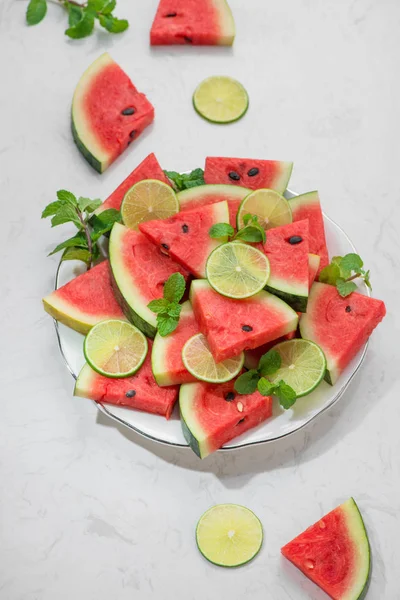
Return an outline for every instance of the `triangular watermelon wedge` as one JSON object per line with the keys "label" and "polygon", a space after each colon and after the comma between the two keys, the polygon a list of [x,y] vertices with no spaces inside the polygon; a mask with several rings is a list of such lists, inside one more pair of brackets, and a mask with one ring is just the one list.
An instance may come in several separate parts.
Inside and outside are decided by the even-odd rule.
{"label": "triangular watermelon wedge", "polygon": [[341,297],[335,286],[323,283],[315,282],[311,288],[306,314],[302,315],[300,322],[300,331],[302,338],[312,340],[320,346],[325,354],[327,362],[326,380],[333,385],[346,367],[366,342],[374,329],[386,314],[385,304],[380,300],[354,292],[346,297]]}
{"label": "triangular watermelon wedge", "polygon": [[217,203],[226,200],[228,203],[230,217],[229,221],[232,227],[236,230],[237,213],[242,201],[252,190],[233,185],[225,185],[217,184],[215,185],[201,185],[181,191],[177,195],[180,207],[180,211],[185,211],[192,210],[199,207]]}
{"label": "triangular watermelon wedge", "polygon": [[305,219],[309,219],[309,252],[320,256],[320,262],[317,274],[319,274],[322,269],[329,264],[329,258],[325,233],[324,220],[320,202],[318,191],[315,191],[300,195],[290,199],[290,206],[292,211],[293,221],[300,221]]}
{"label": "triangular watermelon wedge", "polygon": [[370,545],[361,514],[353,498],[350,499],[329,513],[282,548],[281,553],[334,600],[360,600],[366,596],[370,576],[371,564]]}
{"label": "triangular watermelon wedge", "polygon": [[273,189],[281,194],[286,190],[291,174],[293,166],[293,162],[288,162],[257,159],[220,157],[207,157],[205,163],[204,179],[206,184],[230,184],[242,186],[253,190],[263,188]]}
{"label": "triangular watermelon wedge", "polygon": [[160,0],[156,15],[150,33],[150,45],[174,45],[178,44],[201,45],[232,45],[235,37],[235,25],[232,13],[226,0]]}
{"label": "triangular watermelon wedge", "polygon": [[224,242],[227,238],[213,239],[209,235],[210,228],[217,223],[229,223],[229,211],[227,201],[217,203],[198,208],[185,212],[181,212],[167,219],[143,222],[139,226],[140,231],[144,234],[166,254],[170,256],[196,277],[203,278],[205,274],[207,258],[214,248]]}

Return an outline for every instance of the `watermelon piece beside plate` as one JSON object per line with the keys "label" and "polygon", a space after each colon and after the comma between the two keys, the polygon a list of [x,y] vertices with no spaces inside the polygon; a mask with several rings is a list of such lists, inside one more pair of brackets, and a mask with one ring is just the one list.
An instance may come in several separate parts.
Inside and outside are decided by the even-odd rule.
{"label": "watermelon piece beside plate", "polygon": [[232,45],[235,37],[235,25],[232,13],[226,0],[160,0],[156,15],[153,22],[150,34],[150,45],[174,45],[178,44],[197,45]]}
{"label": "watermelon piece beside plate", "polygon": [[236,216],[240,205],[242,201],[252,190],[238,186],[230,185],[216,184],[214,185],[204,185],[198,186],[181,191],[177,195],[180,206],[180,211],[185,211],[220,202],[225,200],[228,204],[229,212],[229,222],[232,227],[236,228]]}
{"label": "watermelon piece beside plate", "polygon": [[371,555],[370,546],[364,523],[356,502],[351,498],[326,515],[282,548],[282,554],[334,600],[363,600],[367,592],[371,569]]}
{"label": "watermelon piece beside plate", "polygon": [[143,131],[154,119],[154,108],[143,93],[139,93],[128,76],[111,57],[108,53],[104,53],[90,66],[82,76],[75,90],[72,105],[72,130],[74,139],[79,149],[91,166],[100,173],[104,172],[116,159]]}
{"label": "watermelon piece beside plate", "polygon": [[204,179],[206,184],[231,184],[249,188],[253,190],[263,188],[273,189],[282,195],[287,187],[291,174],[293,166],[293,162],[289,162],[266,160],[242,158],[214,157],[207,157],[205,163]]}
{"label": "watermelon piece beside plate", "polygon": [[300,331],[302,338],[311,340],[318,344],[326,355],[327,363],[326,379],[332,386],[346,367],[366,342],[375,328],[386,314],[385,304],[381,301],[355,292],[346,297],[341,297],[335,286],[316,282],[311,287],[308,304],[307,311],[300,319]]}

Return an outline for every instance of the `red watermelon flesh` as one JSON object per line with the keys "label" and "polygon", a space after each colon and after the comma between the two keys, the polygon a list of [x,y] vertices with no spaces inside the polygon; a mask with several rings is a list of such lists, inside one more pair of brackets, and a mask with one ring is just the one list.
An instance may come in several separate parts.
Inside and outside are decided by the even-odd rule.
{"label": "red watermelon flesh", "polygon": [[181,386],[179,398],[182,426],[185,437],[192,449],[200,458],[204,458],[234,438],[253,428],[272,416],[272,398],[263,396],[258,392],[248,395],[238,395],[234,390],[234,380],[223,384],[209,384],[201,382],[188,384]]}
{"label": "red watermelon flesh", "polygon": [[355,600],[364,598],[367,590],[370,572],[370,546],[361,515],[355,502],[352,498],[329,513],[282,548],[281,553],[334,600]]}
{"label": "red watermelon flesh", "polygon": [[320,263],[317,275],[322,269],[329,264],[329,258],[325,233],[324,221],[318,192],[310,192],[290,199],[290,205],[294,221],[300,221],[305,219],[309,219],[309,252],[320,256]]}
{"label": "red watermelon flesh", "polygon": [[205,164],[204,179],[206,184],[228,184],[239,185],[253,190],[263,188],[273,189],[282,194],[286,189],[292,170],[293,163],[288,162],[254,159],[231,158],[221,157],[207,157]]}
{"label": "red watermelon flesh", "polygon": [[138,229],[163,251],[196,277],[205,277],[206,262],[210,252],[225,240],[219,239],[212,239],[209,235],[210,228],[217,223],[228,222],[229,218],[228,205],[226,201],[185,212],[181,212],[167,219],[148,221],[140,224]]}
{"label": "red watermelon flesh", "polygon": [[151,352],[152,342],[149,340],[149,352],[140,370],[133,376],[121,379],[113,379],[105,377],[92,370],[90,366],[86,364],[79,374],[76,384],[74,394],[78,396],[91,399],[97,402],[110,404],[161,415],[169,419],[178,396],[178,386],[159,387],[154,378],[151,367]]}
{"label": "red watermelon flesh", "polygon": [[103,203],[96,212],[99,213],[110,208],[119,210],[125,195],[132,186],[138,182],[147,179],[153,179],[158,180],[170,185],[168,178],[165,175],[154,154],[155,153],[150,153],[131,173],[114,191]]}
{"label": "red watermelon flesh", "polygon": [[178,199],[181,212],[197,208],[226,200],[228,204],[229,212],[229,222],[236,230],[236,218],[238,210],[242,201],[251,191],[250,189],[232,185],[223,185],[218,184],[214,185],[204,185],[198,186],[184,190],[178,193]]}
{"label": "red watermelon flesh", "polygon": [[232,45],[235,35],[235,25],[231,11],[226,0],[161,0],[150,33],[150,45],[174,45],[179,44],[202,45]]}
{"label": "red watermelon flesh", "polygon": [[372,332],[386,314],[385,304],[381,301],[355,292],[344,298],[340,296],[335,286],[317,282],[311,288],[306,314],[302,315],[300,322],[300,330],[302,338],[311,340],[318,344],[324,352],[327,360],[327,372],[326,379],[333,385],[346,367],[367,341]]}
{"label": "red watermelon flesh", "polygon": [[112,288],[110,266],[109,261],[107,260],[78,276],[43,299],[45,310],[54,318],[78,332],[86,334],[98,322],[108,319],[124,319],[123,313],[114,295]]}
{"label": "red watermelon flesh", "polygon": [[201,332],[206,336],[216,362],[220,362],[230,357],[239,355],[243,350],[255,348],[261,345],[276,339],[297,329],[298,317],[295,311],[279,298],[265,291],[259,293],[245,300],[230,299],[219,294],[204,280],[196,280],[191,283],[190,298]]}

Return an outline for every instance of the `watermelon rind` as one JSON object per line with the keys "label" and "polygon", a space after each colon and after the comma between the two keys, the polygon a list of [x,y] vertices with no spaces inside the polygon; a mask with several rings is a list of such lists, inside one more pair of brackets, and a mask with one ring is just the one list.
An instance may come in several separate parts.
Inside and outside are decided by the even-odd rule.
{"label": "watermelon rind", "polygon": [[242,200],[253,191],[251,189],[239,186],[224,184],[206,184],[204,185],[198,186],[181,191],[177,195],[181,210],[185,210],[185,206],[194,201],[198,202],[197,207],[202,205],[201,199],[204,197],[215,196],[217,202],[229,199]]}
{"label": "watermelon rind", "polygon": [[220,16],[220,25],[221,27],[220,36],[218,40],[218,45],[225,46],[232,46],[235,38],[236,32],[235,23],[233,15],[230,7],[227,0],[211,0]]}
{"label": "watermelon rind", "polygon": [[321,260],[319,255],[310,253],[308,255],[309,266],[310,282],[310,288],[314,281],[317,273],[319,269],[320,262]]}
{"label": "watermelon rind", "polygon": [[267,284],[264,289],[275,295],[283,300],[297,312],[305,313],[307,308],[308,298],[308,286],[305,287],[300,283],[296,285],[288,281],[275,276],[271,273]]}
{"label": "watermelon rind", "polygon": [[352,588],[342,600],[363,600],[366,596],[369,586],[372,567],[372,560],[370,543],[364,521],[362,517],[361,513],[355,500],[351,497],[349,500],[342,504],[342,508],[345,512],[347,516],[350,537],[356,545],[358,553],[359,561],[356,578]]}
{"label": "watermelon rind", "polygon": [[195,454],[200,458],[204,458],[209,455],[211,451],[207,444],[207,436],[196,419],[195,411],[192,410],[193,400],[198,388],[198,383],[189,383],[180,386],[179,401],[181,421],[183,434],[187,442]]}
{"label": "watermelon rind", "polygon": [[86,335],[90,330],[99,320],[98,315],[88,315],[75,307],[71,307],[69,303],[60,298],[53,291],[53,293],[42,299],[45,311],[58,321],[74,330]]}

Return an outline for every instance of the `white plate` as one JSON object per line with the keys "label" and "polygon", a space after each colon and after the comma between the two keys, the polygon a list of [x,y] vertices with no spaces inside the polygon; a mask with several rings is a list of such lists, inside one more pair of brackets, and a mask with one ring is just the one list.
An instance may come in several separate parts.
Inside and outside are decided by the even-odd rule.
{"label": "white plate", "polygon": [[[235,439],[222,449],[225,450],[274,441],[301,429],[329,408],[340,399],[364,360],[367,347],[367,343],[348,366],[333,387],[324,382],[311,394],[298,400],[291,410],[285,411],[281,409],[278,402],[274,400],[273,417],[263,424]],[[99,410],[111,418],[142,435],[157,442],[184,448],[187,444],[181,430],[178,408],[176,407],[169,422],[163,417],[107,404],[97,404]],[[61,324],[56,322],[56,330],[61,352],[72,375],[76,378],[85,361],[83,354],[83,336]],[[356,251],[350,240],[340,227],[324,214],[325,229],[330,256],[341,255]],[[82,263],[67,261],[59,265],[56,280],[56,288],[66,283],[82,271]],[[369,293],[364,283],[361,293]],[[289,192],[287,197],[293,197],[294,193]]]}

